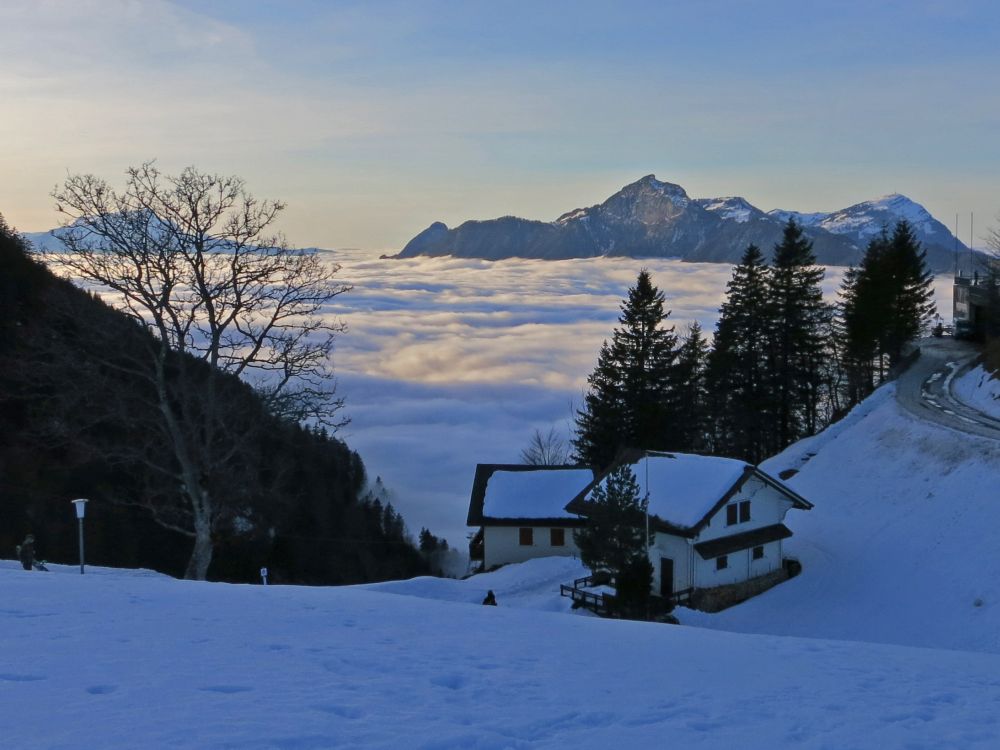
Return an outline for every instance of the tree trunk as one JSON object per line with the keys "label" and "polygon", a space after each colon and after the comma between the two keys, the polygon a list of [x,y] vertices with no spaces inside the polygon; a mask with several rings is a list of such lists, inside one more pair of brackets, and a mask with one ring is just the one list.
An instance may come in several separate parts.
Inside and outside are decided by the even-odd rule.
{"label": "tree trunk", "polygon": [[184,578],[190,580],[205,580],[212,560],[214,550],[210,530],[207,524],[197,524],[193,549],[185,571]]}

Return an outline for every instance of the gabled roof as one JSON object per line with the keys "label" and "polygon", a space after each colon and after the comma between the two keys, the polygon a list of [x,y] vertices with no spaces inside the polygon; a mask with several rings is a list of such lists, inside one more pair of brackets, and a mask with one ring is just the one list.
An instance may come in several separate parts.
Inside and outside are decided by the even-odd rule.
{"label": "gabled roof", "polygon": [[735,459],[689,454],[631,450],[623,452],[615,462],[567,505],[566,511],[586,516],[591,492],[604,482],[610,473],[624,464],[631,464],[641,491],[648,492],[650,520],[655,529],[674,534],[690,537],[696,536],[718,510],[737,494],[749,478],[755,477],[782,493],[799,509],[810,509],[812,505],[781,482],[754,466]]}
{"label": "gabled roof", "polygon": [[493,525],[522,525],[526,520],[538,525],[563,526],[582,525],[583,520],[566,509],[568,501],[593,482],[595,471],[590,467],[577,465],[539,466],[514,464],[479,464],[476,469],[467,521],[467,525],[478,526],[488,522]]}

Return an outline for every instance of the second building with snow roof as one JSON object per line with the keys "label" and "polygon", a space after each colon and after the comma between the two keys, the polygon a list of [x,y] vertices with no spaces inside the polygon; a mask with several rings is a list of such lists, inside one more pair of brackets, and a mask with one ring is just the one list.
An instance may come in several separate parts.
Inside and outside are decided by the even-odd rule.
{"label": "second building with snow roof", "polygon": [[793,535],[783,522],[788,509],[810,509],[813,505],[776,478],[743,461],[719,457],[647,451],[626,451],[603,473],[579,466],[537,466],[482,464],[477,467],[468,517],[468,525],[480,527],[469,548],[474,560],[481,560],[483,569],[549,555],[579,555],[572,532],[586,523],[591,495],[619,467],[628,463],[648,504],[648,520],[653,539],[648,552],[654,571],[652,593],[669,604],[688,601],[712,609],[749,596],[784,579],[793,568],[784,557],[783,540]]}

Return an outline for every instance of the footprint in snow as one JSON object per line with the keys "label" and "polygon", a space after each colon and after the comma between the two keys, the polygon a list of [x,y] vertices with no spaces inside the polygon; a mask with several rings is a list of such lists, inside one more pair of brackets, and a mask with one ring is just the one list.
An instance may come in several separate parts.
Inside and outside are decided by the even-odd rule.
{"label": "footprint in snow", "polygon": [[217,685],[215,686],[208,686],[200,687],[199,690],[209,692],[213,692],[225,694],[233,694],[252,691],[253,687],[230,685]]}
{"label": "footprint in snow", "polygon": [[363,717],[366,713],[357,707],[334,704],[317,704],[312,707],[316,710],[343,718],[355,720]]}
{"label": "footprint in snow", "polygon": [[453,690],[457,690],[463,687],[466,683],[466,678],[460,674],[444,674],[430,678],[430,682],[435,685]]}
{"label": "footprint in snow", "polygon": [[86,688],[86,692],[92,695],[107,695],[117,690],[117,685],[95,685]]}

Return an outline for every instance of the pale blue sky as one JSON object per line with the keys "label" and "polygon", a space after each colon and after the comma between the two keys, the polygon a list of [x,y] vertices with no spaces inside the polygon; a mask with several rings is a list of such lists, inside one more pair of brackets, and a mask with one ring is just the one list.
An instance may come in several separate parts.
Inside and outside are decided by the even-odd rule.
{"label": "pale blue sky", "polygon": [[67,172],[90,171],[116,179],[129,164],[155,157],[168,171],[187,165],[245,176],[254,192],[290,203],[282,228],[296,244],[396,249],[435,219],[448,223],[507,214],[550,220],[565,210],[594,203],[647,172],[683,185],[695,197],[740,194],[763,209],[830,210],[896,190],[922,203],[950,227],[961,211],[961,239],[969,241],[969,211],[975,211],[978,236],[1000,211],[1000,51],[1000,11],[992,2],[651,2],[647,3],[345,2],[75,0],[43,2],[5,0],[0,6],[0,212],[26,232],[48,228],[57,220],[47,193]]}

